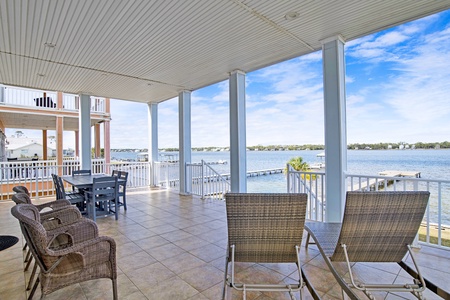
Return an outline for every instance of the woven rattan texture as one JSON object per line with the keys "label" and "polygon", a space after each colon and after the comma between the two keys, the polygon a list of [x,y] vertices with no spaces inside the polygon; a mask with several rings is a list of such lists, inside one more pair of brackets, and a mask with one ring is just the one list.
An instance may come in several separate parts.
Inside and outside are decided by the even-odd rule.
{"label": "woven rattan texture", "polygon": [[406,192],[348,192],[343,221],[339,238],[335,252],[330,259],[334,261],[345,261],[345,256],[341,244],[347,245],[349,260],[355,262],[361,261],[370,262],[400,262],[407,251],[407,245],[412,244],[424,216],[429,197],[429,192]]}
{"label": "woven rattan texture", "polygon": [[229,245],[235,245],[235,261],[246,262],[272,263],[287,262],[297,262],[295,246],[301,245],[306,211],[307,198],[307,194],[254,194],[250,193],[244,194],[228,193],[226,196],[226,203]]}
{"label": "woven rattan texture", "polygon": [[71,225],[63,226],[50,230],[46,230],[40,222],[40,216],[37,208],[30,204],[18,204],[11,209],[11,213],[18,219],[21,224],[21,229],[34,257],[38,263],[41,270],[39,277],[40,281],[42,294],[45,295],[66,286],[77,283],[96,278],[110,278],[115,282],[117,278],[116,263],[116,246],[113,239],[105,236],[99,238],[97,225],[93,221],[83,218]]}

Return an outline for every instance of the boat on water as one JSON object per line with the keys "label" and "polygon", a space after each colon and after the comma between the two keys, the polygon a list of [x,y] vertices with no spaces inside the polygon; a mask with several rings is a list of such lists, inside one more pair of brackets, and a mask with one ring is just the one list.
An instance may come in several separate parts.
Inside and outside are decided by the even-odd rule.
{"label": "boat on water", "polygon": [[[159,154],[159,161],[162,162],[178,162],[178,154]],[[145,162],[149,161],[149,156],[148,152],[139,152],[136,156],[136,161],[141,162]]]}
{"label": "boat on water", "polygon": [[319,160],[319,161],[310,165],[310,168],[316,170],[326,169],[325,168],[325,152],[322,152],[316,155],[316,156]]}
{"label": "boat on water", "polygon": [[135,159],[139,162],[147,162],[149,156],[147,152],[141,152],[136,155],[137,158]]}

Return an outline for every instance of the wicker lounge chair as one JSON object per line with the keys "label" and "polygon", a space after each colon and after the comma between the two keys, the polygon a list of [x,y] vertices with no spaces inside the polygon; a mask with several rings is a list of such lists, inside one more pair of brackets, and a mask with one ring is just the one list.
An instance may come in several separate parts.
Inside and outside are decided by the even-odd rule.
{"label": "wicker lounge chair", "polygon": [[112,238],[104,236],[98,237],[98,229],[94,221],[84,218],[73,224],[48,231],[41,225],[39,212],[32,204],[18,204],[11,209],[11,213],[19,220],[23,234],[40,269],[39,276],[28,299],[32,298],[39,282],[41,286],[41,300],[47,295],[57,290],[70,285],[97,278],[108,278],[112,279],[113,296],[117,300],[116,244]]}
{"label": "wicker lounge chair", "polygon": [[[358,295],[365,295],[372,299],[373,295],[371,292],[409,292],[422,299],[422,293],[425,289],[425,282],[420,273],[410,247],[416,235],[428,204],[430,192],[347,192],[345,211],[342,223],[305,222],[305,228],[308,233],[306,247],[308,246],[310,236],[313,238],[327,265],[342,288],[342,294],[346,293],[351,299],[360,299]],[[412,280],[413,282],[402,284],[356,282],[351,269],[350,262],[395,262],[400,264],[407,253],[411,255],[412,260],[418,273],[418,277]],[[349,280],[344,280],[344,274],[340,274],[332,262],[347,262]]]}
{"label": "wicker lounge chair", "polygon": [[[299,253],[303,232],[306,210],[307,194],[263,194],[241,193],[226,193],[226,203],[228,230],[228,246],[226,261],[223,299],[225,298],[226,286],[229,285],[237,290],[242,290],[245,299],[247,291],[276,291],[289,292],[292,299],[295,292],[301,291],[304,285],[304,278],[301,269]],[[237,283],[234,276],[235,268],[235,262],[274,263],[296,263],[299,274],[299,281],[291,284],[257,284]],[[231,262],[231,277],[228,276],[228,266]]]}

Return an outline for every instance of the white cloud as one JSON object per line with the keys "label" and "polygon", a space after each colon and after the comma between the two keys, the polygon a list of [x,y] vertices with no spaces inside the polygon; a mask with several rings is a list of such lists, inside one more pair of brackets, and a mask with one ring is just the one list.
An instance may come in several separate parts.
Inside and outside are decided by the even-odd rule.
{"label": "white cloud", "polygon": [[450,116],[450,107],[448,95],[450,95],[450,70],[449,66],[450,58],[450,33],[449,29],[419,37],[421,42],[416,44],[396,60],[395,65],[391,68],[394,72],[385,71],[387,75],[382,82],[378,81],[372,83],[373,85],[359,90],[347,98],[348,132],[349,142],[369,142],[388,141],[395,142],[401,140],[409,142],[421,141],[426,142],[442,141],[448,138],[448,128]]}
{"label": "white cloud", "polygon": [[[426,31],[440,16],[431,16],[382,33],[374,34],[346,43],[346,53],[352,60],[346,67],[360,73],[346,75],[348,142],[392,142],[441,141],[448,138],[450,81],[450,28],[444,28],[439,32],[426,35]],[[253,72],[246,75],[247,145],[268,144],[291,144],[324,143],[324,136],[321,50],[314,53]],[[192,93],[192,147],[229,145],[229,101],[228,80]],[[178,147],[178,100],[174,99],[159,104],[159,147]],[[124,131],[119,137],[134,136],[134,139],[123,140],[122,144],[142,144],[147,147],[147,135],[140,127],[146,126],[147,110],[145,106],[141,107],[145,122],[137,122],[138,115],[129,114],[117,128]],[[113,123],[121,119],[118,112],[113,111]],[[125,108],[120,108],[120,114],[125,113]]]}

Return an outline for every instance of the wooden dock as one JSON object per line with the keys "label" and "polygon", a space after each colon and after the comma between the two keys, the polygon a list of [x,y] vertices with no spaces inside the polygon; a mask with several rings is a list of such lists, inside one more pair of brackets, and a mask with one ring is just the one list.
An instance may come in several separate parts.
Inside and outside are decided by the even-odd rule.
{"label": "wooden dock", "polygon": [[386,170],[378,173],[381,176],[389,177],[391,179],[375,178],[370,178],[366,181],[356,183],[351,186],[351,191],[360,191],[358,190],[366,191],[382,189],[392,184],[396,181],[401,180],[401,178],[409,177],[410,178],[420,178],[421,174],[420,172],[412,171],[404,171]]}
{"label": "wooden dock", "polygon": [[[267,175],[278,174],[283,173],[284,168],[275,168],[271,169],[266,169],[262,170],[248,171],[247,173],[247,177],[252,177],[263,176]],[[225,173],[227,174],[222,174],[220,175],[228,180],[230,180],[231,174],[229,173]]]}
{"label": "wooden dock", "polygon": [[378,173],[380,174],[378,175],[389,177],[408,177],[419,178],[421,177],[421,173],[416,171],[400,171],[390,170],[386,170]]}

